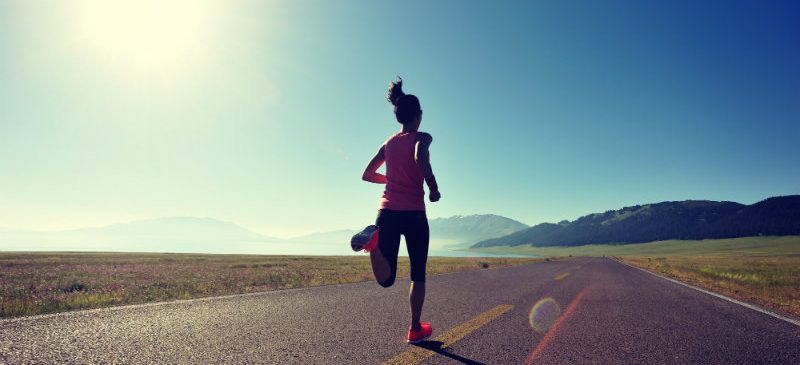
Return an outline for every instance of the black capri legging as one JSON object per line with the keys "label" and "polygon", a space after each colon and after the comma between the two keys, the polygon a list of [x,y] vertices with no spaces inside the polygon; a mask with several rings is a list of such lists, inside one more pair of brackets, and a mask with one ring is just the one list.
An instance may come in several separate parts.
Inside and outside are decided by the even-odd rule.
{"label": "black capri legging", "polygon": [[406,244],[410,262],[410,277],[413,282],[424,282],[429,245],[429,227],[425,211],[404,211],[380,209],[375,223],[379,228],[379,244],[380,251],[389,263],[391,271],[390,277],[384,282],[378,282],[382,287],[389,287],[394,283],[397,270],[397,262],[401,235],[405,236]]}

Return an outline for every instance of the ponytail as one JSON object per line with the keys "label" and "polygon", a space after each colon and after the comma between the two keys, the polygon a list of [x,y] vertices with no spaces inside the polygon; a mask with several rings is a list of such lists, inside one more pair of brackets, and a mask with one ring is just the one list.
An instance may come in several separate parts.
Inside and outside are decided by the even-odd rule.
{"label": "ponytail", "polygon": [[416,96],[409,94],[405,94],[402,89],[403,80],[398,75],[398,80],[390,83],[387,99],[394,107],[394,112],[398,121],[402,124],[406,124],[414,121],[417,115],[421,112],[421,108],[419,100]]}
{"label": "ponytail", "polygon": [[402,90],[403,79],[398,76],[398,80],[390,83],[389,89],[389,93],[387,99],[392,105],[397,106],[402,97],[406,95]]}

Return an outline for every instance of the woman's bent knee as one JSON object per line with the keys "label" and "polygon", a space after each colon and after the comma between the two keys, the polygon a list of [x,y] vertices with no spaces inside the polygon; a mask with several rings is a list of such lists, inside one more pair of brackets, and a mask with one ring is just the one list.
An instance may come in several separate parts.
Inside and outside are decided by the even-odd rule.
{"label": "woman's bent knee", "polygon": [[378,281],[379,285],[380,285],[385,288],[391,287],[395,281],[395,279],[393,278],[389,278],[389,279],[382,281]]}

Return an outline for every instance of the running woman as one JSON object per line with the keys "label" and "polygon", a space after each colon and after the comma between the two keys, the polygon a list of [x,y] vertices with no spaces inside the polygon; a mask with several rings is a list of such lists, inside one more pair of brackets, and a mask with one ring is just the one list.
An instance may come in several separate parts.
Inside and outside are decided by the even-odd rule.
{"label": "running woman", "polygon": [[[354,250],[364,249],[369,252],[376,281],[383,287],[390,287],[395,280],[401,234],[405,237],[410,264],[411,285],[409,293],[410,323],[407,338],[408,343],[416,343],[429,337],[432,332],[431,324],[420,320],[425,294],[425,279],[429,242],[429,228],[425,210],[423,180],[428,185],[430,202],[437,202],[440,198],[440,193],[430,165],[429,149],[432,139],[430,134],[418,131],[422,118],[422,112],[418,97],[402,92],[402,78],[390,84],[388,100],[393,105],[396,119],[402,126],[401,131],[388,138],[368,164],[362,176],[363,181],[386,185],[380,204],[375,226],[370,226],[354,237],[351,243]],[[376,169],[386,162],[386,175],[379,174]]]}

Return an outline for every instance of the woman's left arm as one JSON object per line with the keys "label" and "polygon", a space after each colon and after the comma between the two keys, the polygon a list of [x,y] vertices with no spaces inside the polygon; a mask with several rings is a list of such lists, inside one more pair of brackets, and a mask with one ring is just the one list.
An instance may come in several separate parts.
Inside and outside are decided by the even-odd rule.
{"label": "woman's left arm", "polygon": [[387,180],[386,176],[377,172],[377,169],[384,163],[385,159],[385,145],[382,145],[376,154],[371,160],[368,164],[362,176],[362,180],[369,182],[380,184],[386,184]]}
{"label": "woman's left arm", "polygon": [[415,145],[415,153],[414,157],[416,162],[419,167],[424,179],[428,186],[430,192],[429,197],[431,202],[437,202],[441,197],[435,177],[434,177],[430,161],[429,147],[432,142],[432,135],[422,132],[418,134],[418,140]]}

